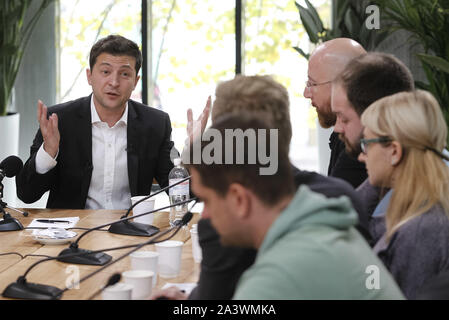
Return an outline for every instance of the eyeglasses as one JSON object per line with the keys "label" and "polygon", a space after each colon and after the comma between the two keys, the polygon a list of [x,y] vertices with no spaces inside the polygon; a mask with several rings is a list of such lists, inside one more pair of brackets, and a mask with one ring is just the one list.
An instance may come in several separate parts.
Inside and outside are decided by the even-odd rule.
{"label": "eyeglasses", "polygon": [[367,150],[367,146],[372,143],[384,143],[391,142],[392,140],[391,138],[387,137],[378,137],[380,138],[366,139],[360,139],[360,143],[361,149],[364,154],[366,154]]}
{"label": "eyeglasses", "polygon": [[312,87],[318,86],[330,83],[332,82],[332,80],[324,82],[318,83],[313,83],[308,80],[308,81],[305,82],[306,88],[306,89],[310,89]]}

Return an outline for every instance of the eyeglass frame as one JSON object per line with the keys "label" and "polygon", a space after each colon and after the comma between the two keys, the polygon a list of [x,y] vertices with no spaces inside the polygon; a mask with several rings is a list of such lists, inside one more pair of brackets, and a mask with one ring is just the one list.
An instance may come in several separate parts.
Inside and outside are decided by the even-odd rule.
{"label": "eyeglass frame", "polygon": [[384,143],[391,142],[392,140],[391,138],[387,137],[384,136],[384,137],[375,138],[371,139],[363,139],[365,138],[360,139],[360,147],[363,154],[367,154],[367,146],[372,143]]}
{"label": "eyeglass frame", "polygon": [[306,87],[306,89],[310,89],[314,87],[326,84],[333,82],[333,80],[323,82],[319,83],[311,83],[308,79],[305,83]]}

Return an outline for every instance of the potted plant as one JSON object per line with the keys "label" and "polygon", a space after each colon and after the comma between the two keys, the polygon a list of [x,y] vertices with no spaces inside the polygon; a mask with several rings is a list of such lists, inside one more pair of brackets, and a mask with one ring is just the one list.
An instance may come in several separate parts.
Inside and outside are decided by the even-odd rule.
{"label": "potted plant", "polygon": [[[333,28],[325,28],[321,18],[318,13],[309,0],[305,0],[306,7],[303,6],[296,2],[295,3],[300,15],[300,19],[309,37],[311,43],[316,44],[340,37],[350,38],[358,42],[368,51],[372,51],[390,34],[383,30],[370,30],[364,27],[366,21],[369,17],[365,14],[365,8],[368,3],[365,1],[344,0],[334,1],[333,14]],[[304,52],[300,47],[293,48],[308,60],[309,54]]]}
{"label": "potted plant", "polygon": [[0,141],[2,141],[0,151],[0,155],[18,154],[19,116],[17,113],[8,114],[8,106],[11,100],[14,84],[26,46],[36,24],[43,12],[54,0],[42,0],[38,6],[32,6],[36,9],[29,18],[27,15],[33,0],[6,0],[0,1],[0,23],[1,27],[0,36]]}
{"label": "potted plant", "polygon": [[413,44],[419,44],[414,48],[421,48],[422,52],[416,54],[426,75],[427,83],[416,81],[416,87],[430,91],[435,96],[439,103],[445,117],[446,122],[449,126],[449,13],[449,0],[374,0],[374,3],[378,4],[382,13],[382,22],[390,32],[394,32],[398,30],[405,30],[409,32],[411,36],[407,41],[413,41]]}

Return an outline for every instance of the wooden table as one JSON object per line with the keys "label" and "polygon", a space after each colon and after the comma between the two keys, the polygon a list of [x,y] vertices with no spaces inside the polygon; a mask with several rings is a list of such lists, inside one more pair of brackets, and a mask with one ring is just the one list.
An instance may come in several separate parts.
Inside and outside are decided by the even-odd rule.
{"label": "wooden table", "polygon": [[[64,290],[67,284],[78,274],[81,279],[101,266],[73,265],[53,260],[44,262],[32,269],[26,278],[28,282],[51,285]],[[12,213],[26,228],[34,218],[57,218],[78,216],[80,220],[75,227],[92,228],[121,218],[125,211],[111,210],[66,210],[44,209],[31,209],[28,217],[20,216],[16,213]],[[32,230],[25,230],[20,231],[0,232],[0,254],[10,252],[16,252],[24,256],[29,254],[38,255],[56,256],[70,244],[56,245],[43,245],[32,238]],[[157,284],[153,291],[159,289],[168,282],[180,283],[197,281],[199,274],[199,264],[195,263],[192,256],[192,249],[189,230],[191,225],[197,222],[200,214],[195,214],[188,228],[181,229],[173,239],[183,241],[182,262],[180,275],[175,278],[165,279],[158,276]],[[130,270],[130,258],[126,257],[80,284],[78,289],[70,289],[63,294],[62,299],[71,300],[81,300],[88,299],[93,293],[104,285],[112,274]],[[141,243],[147,241],[149,237],[144,237],[121,235],[103,231],[94,231],[80,239],[79,248],[91,250],[96,250]],[[24,273],[30,265],[45,258],[41,257],[29,256],[22,259],[19,255],[0,256],[0,292]],[[169,225],[168,218],[168,212],[156,212],[153,225],[159,227],[161,231],[168,229]],[[107,252],[114,259],[133,249],[125,249]],[[155,251],[154,245],[149,245],[139,250],[146,250]],[[81,235],[85,230],[72,230]],[[100,294],[96,299],[102,299]]]}

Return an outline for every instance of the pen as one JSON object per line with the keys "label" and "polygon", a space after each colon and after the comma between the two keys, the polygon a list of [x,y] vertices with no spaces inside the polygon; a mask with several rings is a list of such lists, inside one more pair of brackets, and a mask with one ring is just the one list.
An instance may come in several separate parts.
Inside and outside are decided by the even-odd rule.
{"label": "pen", "polygon": [[44,223],[70,223],[70,221],[62,220],[57,220],[41,219],[37,219],[37,222]]}

